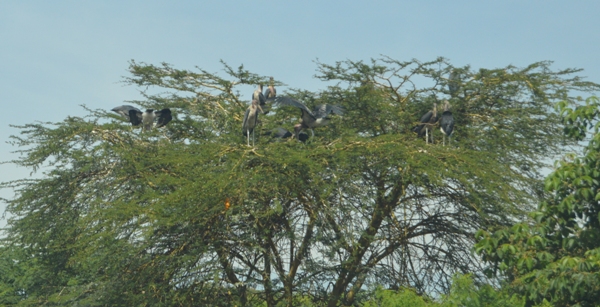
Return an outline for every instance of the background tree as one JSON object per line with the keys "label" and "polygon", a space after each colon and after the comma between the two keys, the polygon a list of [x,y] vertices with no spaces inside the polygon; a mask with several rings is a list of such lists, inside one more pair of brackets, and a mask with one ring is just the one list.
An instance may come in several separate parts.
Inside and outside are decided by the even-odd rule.
{"label": "background tree", "polygon": [[[447,292],[455,272],[482,272],[480,262],[471,253],[477,229],[495,229],[519,219],[543,194],[539,173],[545,158],[554,156],[573,141],[563,137],[561,119],[551,108],[556,101],[577,102],[568,92],[597,90],[598,86],[571,76],[579,70],[551,71],[548,62],[536,63],[521,69],[510,66],[502,69],[472,71],[469,67],[453,68],[443,59],[423,63],[415,60],[403,62],[384,57],[370,63],[347,61],[330,65],[318,63],[318,77],[331,86],[319,92],[297,90],[286,93],[311,107],[320,103],[341,104],[347,111],[305,144],[296,141],[274,142],[263,135],[254,148],[247,147],[241,134],[241,121],[251,93],[237,93],[238,85],[266,83],[267,78],[224,65],[229,80],[205,71],[178,70],[167,64],[156,65],[132,62],[126,83],[143,87],[143,100],[129,102],[147,108],[171,108],[175,119],[163,129],[141,134],[109,111],[91,110],[87,118],[68,117],[62,122],[25,125],[14,141],[24,155],[13,163],[36,170],[46,165],[45,177],[37,180],[19,180],[2,184],[16,189],[17,197],[7,203],[12,216],[3,246],[16,252],[7,254],[8,263],[17,263],[26,273],[9,282],[24,305],[212,305],[293,304],[298,297],[308,297],[314,304],[333,306],[364,301],[361,290],[376,284],[391,288],[412,287],[420,293]],[[421,115],[441,100],[449,98],[457,125],[451,146],[428,145],[411,132]],[[257,136],[278,126],[290,127],[298,121],[300,111],[281,106],[262,117]],[[450,71],[455,71],[453,96],[447,91]]]}
{"label": "background tree", "polygon": [[[454,276],[452,285],[448,295],[444,295],[435,301],[428,297],[419,295],[410,289],[400,289],[396,291],[391,290],[377,289],[373,298],[367,301],[364,306],[367,307],[384,306],[389,307],[414,306],[419,307],[459,307],[479,307],[484,306],[493,307],[516,307],[524,306],[525,300],[519,296],[509,293],[508,289],[498,290],[489,285],[476,286],[470,276],[466,275]],[[537,306],[552,306],[546,303]]]}
{"label": "background tree", "polygon": [[[540,302],[545,299],[559,306],[597,306],[600,301],[600,208],[598,204],[600,197],[600,139],[598,118],[600,102],[595,96],[586,100],[586,105],[573,108],[566,103],[561,103],[557,106],[564,118],[566,134],[578,140],[590,140],[581,156],[569,155],[557,162],[555,171],[546,178],[545,188],[551,195],[548,200],[542,202],[537,210],[531,213],[536,223],[519,223],[511,227],[492,232],[480,231],[477,250],[491,266],[489,273],[496,273],[507,277],[514,289],[526,295],[531,302]],[[592,134],[590,138],[586,137],[592,127]]]}

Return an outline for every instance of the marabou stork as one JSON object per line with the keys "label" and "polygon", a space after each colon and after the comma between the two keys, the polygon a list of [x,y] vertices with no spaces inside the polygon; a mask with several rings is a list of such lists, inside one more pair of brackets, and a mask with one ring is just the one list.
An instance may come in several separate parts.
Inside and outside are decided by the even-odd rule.
{"label": "marabou stork", "polygon": [[[266,106],[266,100],[265,96],[262,92],[263,88],[262,84],[259,84],[256,90],[254,91],[252,96],[252,100],[257,100],[259,104],[261,107],[261,110],[263,114],[267,114],[270,110],[270,109],[271,108]],[[264,111],[262,108],[265,108]]]}
{"label": "marabou stork", "polygon": [[171,113],[170,109],[166,108],[159,111],[155,111],[152,109],[148,109],[144,112],[140,111],[139,109],[130,105],[124,105],[113,108],[112,110],[126,118],[133,126],[137,126],[143,123],[143,130],[151,130],[154,124],[155,119],[157,123],[156,127],[162,127],[169,123],[172,119]]}
{"label": "marabou stork", "polygon": [[330,119],[327,115],[332,114],[343,115],[344,111],[343,107],[336,105],[323,104],[315,106],[315,107],[312,111],[302,103],[289,97],[275,97],[275,103],[296,107],[300,109],[302,113],[301,116],[301,122],[294,127],[296,137],[299,138],[301,129],[311,129],[312,135],[314,138],[314,128],[321,127],[327,125]]}
{"label": "marabou stork", "polygon": [[259,109],[262,113],[262,109],[260,105],[258,100],[253,99],[251,105],[247,109],[245,113],[243,121],[242,128],[243,135],[247,137],[247,145],[250,146],[249,141],[250,133],[252,133],[253,147],[254,145],[254,129],[258,122],[258,113]]}
{"label": "marabou stork", "polygon": [[137,126],[141,124],[143,124],[142,129],[142,131],[148,131],[152,129],[154,121],[155,116],[154,111],[153,109],[148,109],[144,112],[142,112],[138,110],[130,110],[129,113],[129,117],[131,122],[133,126]]}
{"label": "marabou stork", "polygon": [[269,85],[267,89],[266,90],[264,95],[266,99],[272,99],[276,97],[276,90],[274,86],[274,81],[273,77],[270,77]]}
{"label": "marabou stork", "polygon": [[[417,133],[420,138],[425,134],[426,139],[426,143],[428,143],[429,137],[429,132],[433,130],[433,125],[438,121],[437,110],[437,105],[435,102],[433,105],[433,109],[429,111],[420,118],[420,124],[412,130]],[[433,144],[433,133],[431,133],[431,139]]]}
{"label": "marabou stork", "polygon": [[440,129],[443,134],[444,139],[443,142],[444,147],[445,145],[445,136],[447,135],[449,139],[449,145],[451,141],[451,136],[454,130],[454,121],[452,113],[450,110],[450,105],[447,99],[444,103],[444,111],[441,116],[440,123]]}

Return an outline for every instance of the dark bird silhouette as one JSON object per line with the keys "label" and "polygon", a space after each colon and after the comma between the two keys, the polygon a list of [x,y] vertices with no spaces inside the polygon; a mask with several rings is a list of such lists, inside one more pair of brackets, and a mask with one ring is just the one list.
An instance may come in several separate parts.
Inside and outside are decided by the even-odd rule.
{"label": "dark bird silhouette", "polygon": [[[429,136],[429,132],[433,132],[433,127],[438,120],[437,111],[437,105],[435,102],[433,105],[433,109],[429,111],[420,118],[420,124],[412,130],[417,133],[420,138],[424,135],[428,144]],[[431,139],[433,144],[433,133],[431,133]]]}
{"label": "dark bird silhouette", "polygon": [[144,131],[153,129],[155,119],[157,121],[156,128],[162,127],[169,123],[172,119],[171,113],[170,109],[166,108],[159,111],[155,111],[152,109],[147,109],[144,113],[137,108],[130,105],[124,105],[113,108],[112,110],[126,118],[133,126],[138,126],[143,123],[143,129]]}
{"label": "dark bird silhouette", "polygon": [[254,137],[254,129],[258,122],[258,113],[259,109],[262,113],[262,109],[260,105],[258,100],[253,99],[251,105],[247,109],[245,113],[243,121],[242,128],[243,135],[247,137],[247,145],[250,146],[249,143],[250,133],[252,133],[253,147],[255,142]]}
{"label": "dark bird silhouette", "polygon": [[153,112],[155,113],[157,123],[156,124],[156,128],[159,128],[164,126],[168,124],[172,119],[172,117],[171,112],[169,108],[164,108],[164,109],[157,111]]}
{"label": "dark bird silhouette", "polygon": [[[267,136],[268,135],[275,139],[281,140],[293,137],[295,137],[294,134],[289,131],[288,130],[281,127],[278,127],[269,132],[267,132]],[[308,141],[308,134],[302,132],[295,138],[302,142],[306,142],[307,139]]]}
{"label": "dark bird silhouette", "polygon": [[133,126],[137,126],[141,124],[143,125],[142,127],[143,131],[148,131],[152,129],[154,122],[155,117],[154,110],[152,109],[148,109],[144,112],[142,112],[138,110],[132,110],[129,110],[129,114],[130,122],[131,122]]}
{"label": "dark bird silhouette", "polygon": [[301,129],[311,129],[312,135],[314,138],[314,128],[321,127],[326,125],[330,122],[329,114],[343,115],[344,110],[341,106],[325,104],[317,105],[312,111],[302,103],[289,97],[278,97],[274,99],[277,104],[292,106],[300,109],[302,113],[301,116],[301,122],[294,127],[296,137],[299,137]]}
{"label": "dark bird silhouette", "polygon": [[443,134],[444,139],[443,140],[443,144],[445,147],[445,139],[446,135],[448,136],[449,140],[449,145],[451,141],[451,136],[454,130],[454,121],[452,113],[450,110],[450,105],[448,101],[444,101],[444,111],[441,116],[440,123],[440,129]]}

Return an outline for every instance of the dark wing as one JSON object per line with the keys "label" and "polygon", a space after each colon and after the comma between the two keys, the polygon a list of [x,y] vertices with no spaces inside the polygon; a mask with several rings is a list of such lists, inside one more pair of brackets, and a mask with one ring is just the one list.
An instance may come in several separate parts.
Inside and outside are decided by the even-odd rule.
{"label": "dark wing", "polygon": [[112,109],[111,110],[123,116],[128,119],[129,119],[129,111],[131,110],[135,110],[141,112],[139,109],[134,107],[130,105],[121,105],[123,106],[119,106]]}
{"label": "dark wing", "polygon": [[274,101],[274,97],[270,98],[266,98],[264,103],[260,105],[262,110],[262,113],[266,115],[267,114],[269,113],[272,108],[273,103]]}
{"label": "dark wing", "polygon": [[267,99],[274,98],[276,97],[276,90],[275,88],[267,87],[267,88],[264,95]]}
{"label": "dark wing", "polygon": [[253,94],[252,98],[254,99],[252,100],[256,100],[260,103],[259,104],[261,107],[266,104],[266,99],[264,94],[257,89]]}
{"label": "dark wing", "polygon": [[159,128],[164,126],[168,124],[172,119],[172,117],[171,112],[169,108],[166,108],[159,111],[155,111],[157,123],[156,127]]}
{"label": "dark wing", "polygon": [[298,136],[298,140],[299,140],[304,143],[305,142],[307,141],[309,137],[307,133],[301,132],[300,132]]}
{"label": "dark wing", "polygon": [[419,124],[421,125],[418,125],[412,129],[412,131],[417,133],[420,137],[421,135],[421,131],[424,126],[424,124]]}
{"label": "dark wing", "polygon": [[[433,115],[433,111],[429,111],[421,117],[420,122],[422,124],[420,124],[414,128],[413,127],[413,132],[415,132],[419,135],[417,136],[422,136],[425,134],[423,130],[423,129],[428,122],[429,124],[432,119]],[[433,118],[433,122],[434,124],[437,120],[437,117]]]}
{"label": "dark wing", "polygon": [[316,118],[324,118],[330,114],[344,115],[344,108],[338,105],[320,104],[322,105],[318,105],[313,109],[313,113]]}
{"label": "dark wing", "polygon": [[452,134],[454,126],[454,121],[453,116],[451,111],[444,111],[441,117],[440,122],[440,127],[442,131],[443,132],[447,135],[449,136]]}
{"label": "dark wing", "polygon": [[134,109],[130,110],[128,115],[129,119],[133,126],[137,126],[141,124],[142,122],[142,114],[143,114],[140,110]]}
{"label": "dark wing", "polygon": [[248,119],[250,111],[250,107],[248,107],[244,115],[242,127],[242,130],[243,136],[246,136],[247,131]]}
{"label": "dark wing", "polygon": [[423,123],[429,123],[431,121],[433,114],[433,112],[431,111],[429,111],[421,117],[420,122]]}
{"label": "dark wing", "polygon": [[307,112],[312,116],[314,117],[312,111],[308,109],[305,105],[298,101],[289,97],[283,96],[281,97],[276,97],[275,99],[275,103],[279,105],[283,105],[292,106],[298,108]]}
{"label": "dark wing", "polygon": [[279,127],[277,128],[272,130],[271,136],[275,138],[279,138],[282,139],[291,137],[293,134],[289,131],[288,130],[281,127]]}

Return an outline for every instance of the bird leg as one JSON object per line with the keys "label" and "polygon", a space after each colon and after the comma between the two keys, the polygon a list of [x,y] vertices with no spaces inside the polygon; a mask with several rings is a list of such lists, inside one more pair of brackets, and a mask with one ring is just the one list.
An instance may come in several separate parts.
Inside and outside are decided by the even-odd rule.
{"label": "bird leg", "polygon": [[249,143],[249,136],[250,132],[247,128],[246,133],[247,131],[247,146],[249,147],[250,146]]}
{"label": "bird leg", "polygon": [[312,137],[314,138],[314,130],[311,128]]}
{"label": "bird leg", "polygon": [[429,128],[425,127],[426,135],[426,144],[428,144],[429,137],[428,136],[428,129]]}

